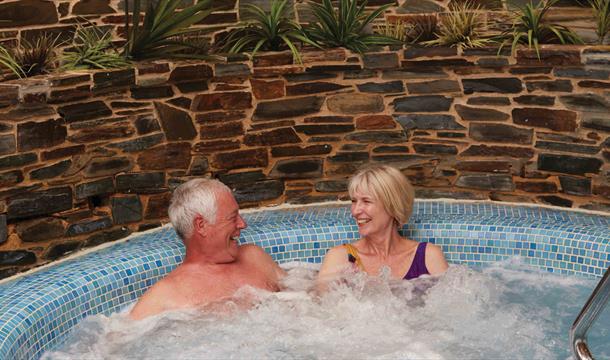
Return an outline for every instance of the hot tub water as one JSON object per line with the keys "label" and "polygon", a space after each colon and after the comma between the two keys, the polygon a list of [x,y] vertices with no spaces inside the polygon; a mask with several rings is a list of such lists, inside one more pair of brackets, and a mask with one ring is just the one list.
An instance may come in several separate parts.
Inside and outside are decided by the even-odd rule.
{"label": "hot tub water", "polygon": [[[516,257],[488,267],[475,269],[462,265],[452,265],[445,275],[435,278],[428,277],[410,281],[391,281],[387,276],[371,277],[361,273],[348,277],[319,297],[312,289],[318,265],[299,263],[284,264],[289,274],[285,281],[287,289],[280,293],[270,293],[244,288],[231,303],[203,311],[194,310],[169,313],[135,323],[126,319],[124,313],[110,316],[96,315],[85,320],[63,346],[44,355],[42,359],[166,359],[361,359],[422,359],[492,358],[497,359],[564,359],[569,357],[568,328],[598,280],[561,276],[530,269]],[[605,312],[590,333],[590,342],[593,352],[600,358],[610,358],[610,345],[606,344],[610,330],[610,310]],[[245,310],[242,305],[254,299],[255,305]]]}

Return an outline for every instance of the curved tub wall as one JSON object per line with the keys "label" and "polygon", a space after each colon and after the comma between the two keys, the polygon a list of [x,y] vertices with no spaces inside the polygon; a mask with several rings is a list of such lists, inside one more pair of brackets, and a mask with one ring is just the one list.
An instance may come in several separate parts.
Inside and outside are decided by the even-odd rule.
{"label": "curved tub wall", "polygon": [[[130,240],[41,270],[37,272],[0,285],[0,359],[22,359],[37,358],[46,350],[58,344],[73,327],[86,316],[101,313],[107,315],[117,311],[140,296],[147,288],[174,268],[182,260],[184,248],[171,227],[165,227],[157,231],[134,236]],[[448,203],[434,201],[417,203],[410,223],[402,229],[405,234],[418,241],[430,241],[443,247],[449,262],[476,265],[502,260],[518,254],[528,263],[551,272],[595,276],[600,276],[610,263],[610,217],[543,208],[499,205],[491,203]],[[357,227],[352,221],[347,206],[326,206],[297,209],[254,212],[244,216],[250,226],[242,232],[242,242],[255,243],[263,247],[280,263],[297,260],[319,263],[328,248],[358,238]]]}

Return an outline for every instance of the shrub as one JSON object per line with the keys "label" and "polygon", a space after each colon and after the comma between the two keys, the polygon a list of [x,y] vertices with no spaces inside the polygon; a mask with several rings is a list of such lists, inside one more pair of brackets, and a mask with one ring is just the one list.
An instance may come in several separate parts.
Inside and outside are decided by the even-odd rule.
{"label": "shrub", "polygon": [[272,0],[270,12],[266,12],[258,6],[251,4],[245,5],[245,13],[252,19],[243,23],[241,27],[231,32],[225,40],[224,50],[233,53],[237,53],[247,50],[251,52],[251,56],[254,56],[258,50],[280,51],[288,47],[291,51],[294,59],[300,63],[301,61],[300,55],[295,43],[300,42],[318,46],[304,35],[300,25],[288,18],[289,14],[286,9],[287,0]]}
{"label": "shrub", "polygon": [[424,42],[428,41],[433,40],[437,37],[436,34],[438,31],[438,20],[436,15],[429,14],[427,15],[420,15],[414,16],[409,19],[409,23],[413,25],[412,26],[407,34],[407,42],[412,43]]}
{"label": "shrub", "polygon": [[82,69],[106,69],[127,67],[130,63],[113,48],[111,35],[109,31],[104,31],[98,27],[94,26],[85,27],[79,26],[75,34],[75,47],[64,52],[62,58],[63,64],[61,68],[65,70]]}
{"label": "shrub", "polygon": [[375,27],[375,32],[381,35],[396,39],[404,43],[408,41],[408,36],[413,30],[414,24],[406,20],[395,20],[397,21],[389,22],[387,21],[382,24]]}
{"label": "shrub", "polygon": [[309,5],[317,21],[305,28],[306,33],[309,38],[324,47],[344,47],[353,51],[361,53],[367,50],[370,46],[387,45],[398,45],[402,43],[398,40],[384,35],[366,33],[365,28],[371,24],[373,20],[383,13],[392,4],[387,4],[376,9],[367,15],[365,11],[366,1],[361,1],[359,6],[357,0],[338,0],[338,10],[334,9],[331,0],[322,0],[322,3],[310,2]]}
{"label": "shrub", "polygon": [[473,48],[486,46],[493,43],[487,33],[487,25],[485,19],[479,11],[480,7],[467,1],[465,2],[454,2],[449,7],[449,12],[440,15],[440,24],[436,39],[425,42],[426,45],[454,46],[460,48]]}
{"label": "shrub", "polygon": [[20,42],[19,46],[8,50],[16,63],[25,77],[29,77],[37,75],[49,73],[55,67],[57,58],[56,55],[56,48],[58,44],[58,36],[54,37],[49,34],[45,34],[32,41],[22,38]]}
{"label": "shrub", "polygon": [[538,58],[540,58],[539,45],[549,43],[574,44],[582,44],[583,42],[577,34],[565,26],[548,22],[546,16],[550,8],[557,0],[542,0],[535,5],[531,2],[513,12],[513,24],[512,28],[506,30],[501,36],[504,45],[507,41],[511,43],[511,50],[514,52],[518,44],[526,44],[531,50],[532,46],[536,51]]}
{"label": "shrub", "polygon": [[[213,0],[202,0],[177,12],[177,9],[181,2],[180,0],[170,0],[148,1],[143,22],[140,26],[140,18],[141,0],[134,0],[134,7],[132,13],[132,27],[127,30],[128,39],[124,53],[127,57],[136,60],[159,58],[208,58],[204,55],[197,54],[196,45],[180,40],[189,33],[201,32],[201,29],[190,29],[190,26],[201,21],[211,14],[212,10],[210,6]],[[128,9],[126,5],[125,10],[128,19]]]}
{"label": "shrub", "polygon": [[610,0],[589,0],[589,4],[591,5],[596,25],[596,33],[598,37],[598,43],[603,44],[606,36],[610,33]]}
{"label": "shrub", "polygon": [[4,47],[0,46],[0,66],[7,68],[10,72],[14,74],[18,77],[21,78],[26,76],[20,66],[16,61],[11,52]]}

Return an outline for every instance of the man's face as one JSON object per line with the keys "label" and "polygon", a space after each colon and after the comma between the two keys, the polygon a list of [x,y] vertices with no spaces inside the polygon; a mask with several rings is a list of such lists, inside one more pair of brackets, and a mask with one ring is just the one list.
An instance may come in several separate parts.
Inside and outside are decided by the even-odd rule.
{"label": "man's face", "polygon": [[247,227],[246,223],[239,213],[239,207],[232,194],[224,191],[218,194],[216,220],[215,224],[209,224],[208,236],[211,253],[215,254],[217,263],[229,263],[237,260],[238,250],[238,240],[241,230]]}

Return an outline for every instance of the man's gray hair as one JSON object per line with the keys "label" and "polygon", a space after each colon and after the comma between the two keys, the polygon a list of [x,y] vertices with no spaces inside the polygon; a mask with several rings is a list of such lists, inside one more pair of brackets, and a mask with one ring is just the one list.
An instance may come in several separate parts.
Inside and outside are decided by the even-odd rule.
{"label": "man's gray hair", "polygon": [[227,186],[218,180],[203,178],[198,179],[194,179],[182,184],[174,190],[168,210],[168,214],[173,227],[181,238],[185,239],[192,235],[193,228],[193,220],[199,214],[209,223],[215,223],[217,210],[217,195],[223,191],[232,192]]}

